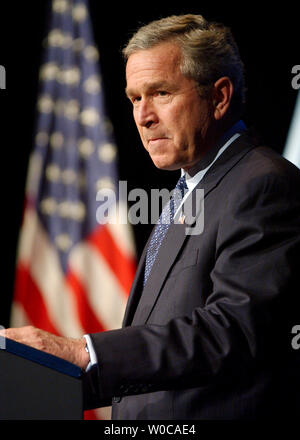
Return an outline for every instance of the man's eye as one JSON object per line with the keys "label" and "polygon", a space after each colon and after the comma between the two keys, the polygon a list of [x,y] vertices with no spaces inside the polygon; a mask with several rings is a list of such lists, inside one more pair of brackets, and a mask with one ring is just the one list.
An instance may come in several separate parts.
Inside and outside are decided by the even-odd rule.
{"label": "man's eye", "polygon": [[160,96],[164,96],[168,95],[168,92],[164,91],[159,91],[156,93]]}
{"label": "man's eye", "polygon": [[135,96],[130,99],[133,105],[134,104],[140,102],[141,98],[140,96]]}

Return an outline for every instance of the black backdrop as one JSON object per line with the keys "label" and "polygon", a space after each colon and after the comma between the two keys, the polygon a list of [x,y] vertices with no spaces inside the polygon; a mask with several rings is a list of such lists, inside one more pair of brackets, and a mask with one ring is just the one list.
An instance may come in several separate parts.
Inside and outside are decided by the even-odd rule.
{"label": "black backdrop", "polygon": [[[110,1],[89,0],[96,42],[99,49],[108,113],[113,123],[119,152],[119,178],[128,181],[129,188],[172,187],[177,178],[177,173],[170,173],[155,169],[139,141],[131,116],[131,108],[124,95],[124,68],[120,51],[134,30],[141,24],[157,18],[180,13],[200,13],[209,19],[223,22],[231,27],[240,48],[241,55],[246,67],[246,75],[248,91],[248,103],[244,120],[249,126],[255,126],[267,143],[278,152],[282,154],[297,93],[291,86],[292,66],[300,64],[299,57],[298,14],[293,3],[275,3],[263,10],[262,2],[224,2],[220,5],[215,2],[185,1],[176,4],[172,1],[143,3],[139,1],[123,3]],[[6,67],[7,89],[0,91],[1,125],[1,212],[2,259],[0,324],[7,326],[12,295],[17,241],[22,214],[25,181],[29,154],[31,150],[33,134],[38,71],[42,49],[42,41],[47,25],[47,0],[31,0],[30,2],[20,1],[8,2],[0,7],[0,64]],[[134,228],[137,251],[139,256],[151,226],[137,224]]]}

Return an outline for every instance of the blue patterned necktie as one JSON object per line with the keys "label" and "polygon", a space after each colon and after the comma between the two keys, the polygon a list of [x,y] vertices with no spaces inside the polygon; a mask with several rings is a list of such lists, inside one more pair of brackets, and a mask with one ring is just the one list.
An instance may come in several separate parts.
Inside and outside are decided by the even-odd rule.
{"label": "blue patterned necktie", "polygon": [[185,192],[188,188],[186,184],[185,174],[178,181],[174,190],[171,198],[169,202],[165,206],[156,225],[150,242],[147,250],[144,277],[144,287],[146,283],[157,255],[162,242],[165,236],[170,225],[174,220],[174,216],[181,202]]}

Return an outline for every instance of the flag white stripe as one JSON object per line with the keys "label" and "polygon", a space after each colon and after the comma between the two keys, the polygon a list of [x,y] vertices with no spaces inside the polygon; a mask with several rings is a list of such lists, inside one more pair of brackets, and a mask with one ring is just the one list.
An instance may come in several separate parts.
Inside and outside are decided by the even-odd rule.
{"label": "flag white stripe", "polygon": [[70,264],[71,270],[75,272],[87,293],[87,296],[95,314],[106,329],[115,329],[121,326],[126,304],[126,294],[123,290],[115,275],[108,266],[106,261],[93,246],[91,246],[86,243],[81,243],[70,253]]}
{"label": "flag white stripe", "polygon": [[93,411],[97,412],[96,413],[98,417],[98,419],[103,420],[110,420],[111,418],[112,407],[111,406],[109,407],[105,407],[99,408]]}
{"label": "flag white stripe", "polygon": [[15,300],[12,305],[11,312],[11,320],[10,325],[13,327],[20,327],[32,324],[27,315],[24,309],[23,304],[17,303]]}
{"label": "flag white stripe", "polygon": [[[132,230],[128,222],[127,211],[127,207],[125,203],[121,202],[118,204],[119,216],[120,221],[113,218],[106,224],[106,226],[110,232],[122,253],[130,258],[135,258],[136,252],[134,245],[134,239],[133,235]],[[125,221],[126,219],[126,224],[120,222]]]}

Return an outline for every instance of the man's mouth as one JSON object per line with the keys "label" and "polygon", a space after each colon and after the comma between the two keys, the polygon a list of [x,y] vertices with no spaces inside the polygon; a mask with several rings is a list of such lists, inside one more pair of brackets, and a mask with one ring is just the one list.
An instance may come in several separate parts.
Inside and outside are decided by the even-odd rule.
{"label": "man's mouth", "polygon": [[167,137],[152,137],[154,138],[149,138],[148,141],[148,143],[156,143],[160,141],[162,141],[168,139]]}

